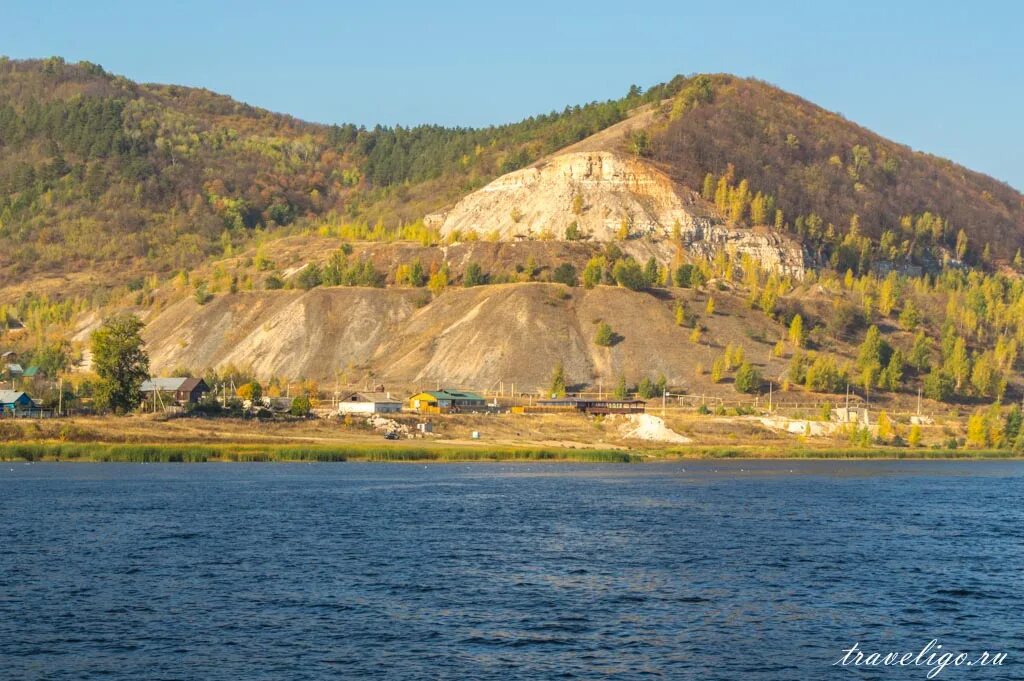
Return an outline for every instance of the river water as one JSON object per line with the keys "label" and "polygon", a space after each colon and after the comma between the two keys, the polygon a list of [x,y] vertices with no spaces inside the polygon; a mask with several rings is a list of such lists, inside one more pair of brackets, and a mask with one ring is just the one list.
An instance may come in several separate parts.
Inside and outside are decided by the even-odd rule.
{"label": "river water", "polygon": [[708,462],[638,465],[534,464],[1,464],[0,469],[0,678],[5,679],[759,679],[926,678],[926,668],[833,667],[855,641],[865,651],[918,651],[934,638],[948,651],[1005,651],[1002,667],[944,669],[937,678],[1024,679],[1021,662],[1024,607],[1024,462]]}

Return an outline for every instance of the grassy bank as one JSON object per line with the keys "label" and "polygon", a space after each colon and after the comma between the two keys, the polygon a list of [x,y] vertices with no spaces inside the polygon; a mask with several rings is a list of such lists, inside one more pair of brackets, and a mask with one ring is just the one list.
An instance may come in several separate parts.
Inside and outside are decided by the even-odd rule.
{"label": "grassy bank", "polygon": [[751,445],[752,446],[730,446],[688,447],[663,451],[660,455],[666,458],[708,459],[878,459],[1011,459],[1018,458],[1011,450],[886,447],[858,448],[839,447],[827,448],[783,447]]}
{"label": "grassy bank", "polygon": [[201,462],[232,461],[236,462],[303,461],[332,462],[355,461],[405,462],[538,461],[570,461],[604,463],[627,463],[638,460],[637,456],[620,451],[531,448],[527,449],[509,448],[430,447],[380,446],[354,444],[314,446],[229,444],[207,445],[179,444],[122,444],[33,442],[29,443],[0,443],[0,459],[36,461],[52,460],[106,462]]}
{"label": "grassy bank", "polygon": [[155,443],[151,444],[109,443],[26,442],[22,443],[0,443],[0,460],[111,462],[334,462],[357,461],[397,462],[569,461],[599,463],[623,463],[680,459],[1009,459],[1017,457],[1009,450],[985,450],[875,447],[871,448],[807,448],[752,445],[748,446],[697,446],[630,453],[619,450],[552,448],[471,447],[444,445],[425,447],[421,446],[350,444],[310,445]]}

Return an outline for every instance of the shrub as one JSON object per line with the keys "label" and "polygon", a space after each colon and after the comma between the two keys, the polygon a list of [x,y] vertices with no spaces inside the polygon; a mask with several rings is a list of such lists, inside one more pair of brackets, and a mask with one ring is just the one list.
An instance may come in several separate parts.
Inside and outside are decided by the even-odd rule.
{"label": "shrub", "polygon": [[759,391],[762,383],[762,376],[758,370],[748,363],[744,362],[737,370],[734,384],[737,391],[742,393],[751,394]]}
{"label": "shrub", "polygon": [[609,347],[614,344],[614,333],[610,325],[605,322],[601,322],[598,327],[595,337],[595,343],[600,346]]}
{"label": "shrub", "polygon": [[303,417],[309,413],[311,405],[308,397],[303,395],[304,396],[299,396],[293,399],[289,412],[291,415]]}
{"label": "shrub", "polygon": [[571,287],[577,286],[578,282],[577,272],[574,266],[569,263],[563,263],[554,269],[552,276],[553,282],[564,284]]}
{"label": "shrub", "polygon": [[487,278],[481,267],[478,263],[472,262],[467,267],[463,277],[463,285],[466,287],[472,287],[485,284]]}

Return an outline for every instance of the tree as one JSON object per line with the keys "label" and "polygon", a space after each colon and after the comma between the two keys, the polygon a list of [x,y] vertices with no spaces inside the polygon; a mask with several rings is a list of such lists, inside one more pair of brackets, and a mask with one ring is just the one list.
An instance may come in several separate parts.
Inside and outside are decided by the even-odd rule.
{"label": "tree", "polygon": [[571,287],[577,286],[578,280],[576,269],[571,263],[562,263],[552,272],[552,280],[557,283],[561,283]]}
{"label": "tree", "polygon": [[620,374],[615,388],[613,394],[616,399],[623,400],[627,399],[629,396],[629,390],[624,375]]}
{"label": "tree", "polygon": [[887,354],[888,347],[882,339],[878,326],[872,325],[868,330],[858,352],[856,367],[861,373],[861,379],[865,387],[869,388],[876,384],[884,362],[888,359]]}
{"label": "tree", "polygon": [[637,393],[640,398],[646,400],[650,399],[656,395],[656,389],[654,383],[646,376],[642,378],[637,387]]}
{"label": "tree", "polygon": [[713,297],[709,297],[706,303],[705,310],[706,314],[713,315],[715,310],[715,305]]}
{"label": "tree", "polygon": [[138,407],[142,400],[141,383],[149,377],[149,358],[145,351],[141,333],[144,324],[134,315],[123,315],[109,318],[91,337],[91,347],[93,358],[93,368],[98,377],[94,393],[95,405],[101,410],[111,410],[117,413],[125,413]]}
{"label": "tree", "polygon": [[802,348],[804,341],[803,321],[801,315],[795,314],[790,325],[788,335],[790,343],[796,348]]}
{"label": "tree", "polygon": [[879,441],[886,442],[891,438],[893,430],[892,422],[885,411],[881,411],[878,416],[877,421],[877,436]]}
{"label": "tree", "polygon": [[[807,359],[802,360],[805,367],[804,380],[805,387],[809,390],[816,392],[838,393],[846,387],[848,380],[847,375],[837,367],[835,360],[828,355],[818,354],[809,364]],[[790,373],[791,380],[799,382],[800,363],[791,362]]]}
{"label": "tree", "polygon": [[951,352],[945,363],[945,371],[953,378],[955,386],[955,391],[959,393],[962,389],[964,383],[970,375],[971,367],[971,362],[966,347],[966,343],[962,337],[957,337],[955,341]]}
{"label": "tree", "polygon": [[916,335],[910,351],[909,360],[909,364],[919,373],[923,373],[928,371],[930,367],[931,355],[931,341],[927,336],[924,331],[919,331]]}
{"label": "tree", "polygon": [[636,130],[630,132],[630,148],[635,155],[643,157],[650,155],[650,140],[646,131],[642,130]]}
{"label": "tree", "polygon": [[658,265],[656,260],[653,256],[648,259],[644,267],[643,273],[647,288],[650,287],[658,283],[659,278],[658,273],[659,275]]}
{"label": "tree", "polygon": [[897,282],[895,272],[891,272],[882,283],[879,290],[878,308],[881,315],[887,317],[891,314],[896,302],[897,290]]}
{"label": "tree", "polygon": [[896,391],[902,389],[904,369],[904,359],[901,351],[896,350],[891,353],[888,364],[879,377],[878,387],[890,391]]}
{"label": "tree", "polygon": [[577,241],[582,238],[577,221],[572,221],[566,229],[564,236],[566,241]]}
{"label": "tree", "polygon": [[681,288],[690,288],[693,284],[693,275],[695,268],[692,264],[684,264],[675,269],[673,276],[674,285]]}
{"label": "tree", "polygon": [[902,309],[899,318],[899,324],[901,328],[907,331],[911,331],[918,327],[921,321],[919,310],[912,299],[909,299]]}
{"label": "tree", "polygon": [[1011,445],[1016,441],[1021,432],[1021,427],[1024,422],[1024,416],[1019,405],[1014,404],[1004,417],[1003,435],[1007,443]]}
{"label": "tree", "polygon": [[686,325],[687,319],[687,313],[685,304],[682,300],[677,300],[674,309],[674,319],[677,326],[682,326]]}
{"label": "tree", "polygon": [[726,363],[723,357],[718,357],[712,363],[710,375],[713,383],[719,383],[723,378],[726,368]]}
{"label": "tree", "polygon": [[643,290],[648,286],[648,282],[643,270],[636,261],[631,258],[624,258],[617,261],[613,269],[613,275],[615,280],[618,285],[634,291]]}
{"label": "tree", "polygon": [[566,381],[563,363],[559,360],[553,372],[550,387],[550,394],[554,397],[564,397],[566,394]]}
{"label": "tree", "polygon": [[448,282],[448,270],[443,268],[430,276],[427,285],[429,289],[435,296],[439,296],[447,288]]}
{"label": "tree", "polygon": [[962,261],[966,257],[968,246],[968,237],[962,228],[957,234],[955,250],[956,258]]}
{"label": "tree", "polygon": [[762,383],[762,376],[758,370],[748,363],[744,362],[737,370],[734,385],[736,390],[742,393],[751,394],[759,391]]}
{"label": "tree", "polygon": [[293,398],[289,413],[294,416],[305,417],[309,413],[311,406],[310,400],[306,395],[301,395]]}
{"label": "tree", "polygon": [[972,367],[970,381],[975,392],[979,395],[985,397],[992,397],[1002,392],[1005,387],[1005,383],[1001,372],[998,367],[992,352],[984,352],[976,357]]}
{"label": "tree", "polygon": [[263,395],[262,386],[257,382],[253,381],[244,384],[237,389],[236,395],[243,400],[248,400],[254,405],[258,404],[261,400]]}
{"label": "tree", "polygon": [[296,284],[305,290],[309,290],[322,284],[322,272],[320,267],[316,263],[311,263],[300,270],[296,277]]}
{"label": "tree", "polygon": [[933,368],[923,381],[923,391],[925,396],[936,401],[949,401],[955,393],[955,388],[953,379],[943,371]]}
{"label": "tree", "polygon": [[707,201],[713,201],[714,197],[716,180],[714,175],[711,173],[707,173],[704,178],[702,186],[702,190],[701,194],[703,199]]}
{"label": "tree", "polygon": [[583,283],[584,287],[589,289],[600,284],[606,264],[604,257],[598,256],[589,260],[583,271]]}
{"label": "tree", "polygon": [[614,344],[614,333],[609,324],[605,322],[601,322],[598,327],[595,338],[595,343],[600,346],[609,347]]}
{"label": "tree", "polygon": [[913,448],[920,446],[922,438],[922,434],[920,426],[918,424],[914,424],[910,429],[907,440],[908,445]]}
{"label": "tree", "polygon": [[481,267],[477,262],[472,262],[467,265],[463,278],[463,283],[464,287],[472,287],[481,285],[486,283],[486,276],[483,272]]}

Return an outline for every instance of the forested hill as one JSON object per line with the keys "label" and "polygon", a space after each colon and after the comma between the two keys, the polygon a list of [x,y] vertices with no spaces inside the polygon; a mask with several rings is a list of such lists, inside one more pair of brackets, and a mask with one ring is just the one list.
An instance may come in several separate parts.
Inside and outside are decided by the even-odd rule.
{"label": "forested hill", "polygon": [[886,259],[926,261],[940,248],[975,265],[989,258],[1012,258],[1024,240],[1024,196],[1008,185],[941,158],[915,151],[886,139],[812,103],[759,81],[724,75],[694,77],[663,109],[662,122],[651,127],[645,153],[679,181],[703,190],[706,199],[717,201],[726,213],[734,210],[737,191],[721,191],[743,185],[750,198],[760,192],[781,213],[752,217],[752,222],[765,222],[794,233],[842,272],[850,265],[856,271],[856,251],[865,248]]}
{"label": "forested hill", "polygon": [[0,268],[11,281],[28,281],[42,275],[89,271],[99,286],[120,284],[146,272],[165,276],[238,249],[260,235],[320,222],[410,223],[502,175],[625,120],[635,108],[649,103],[660,109],[643,130],[621,140],[622,150],[645,156],[680,181],[702,191],[727,214],[738,200],[737,223],[768,223],[799,236],[836,268],[864,263],[858,252],[889,252],[894,258],[923,259],[934,246],[974,262],[1012,257],[1024,233],[1024,198],[1010,187],[947,161],[912,151],[765,83],[726,76],[680,77],[644,91],[634,86],[622,99],[573,107],[508,125],[483,128],[325,126],[265,111],[208,91],[171,85],[137,84],[88,63],[68,64],[58,58],[24,61],[0,58]]}
{"label": "forested hill", "polygon": [[21,275],[87,269],[147,272],[187,269],[251,238],[252,234],[334,214],[341,220],[410,222],[492,179],[623,119],[631,108],[670,92],[659,87],[641,96],[637,87],[625,99],[574,107],[503,126],[480,129],[453,129],[436,126],[363,128],[312,124],[262,110],[205,90],[168,85],[137,84],[88,63],[68,64],[58,58],[18,62],[0,57],[0,270]]}

